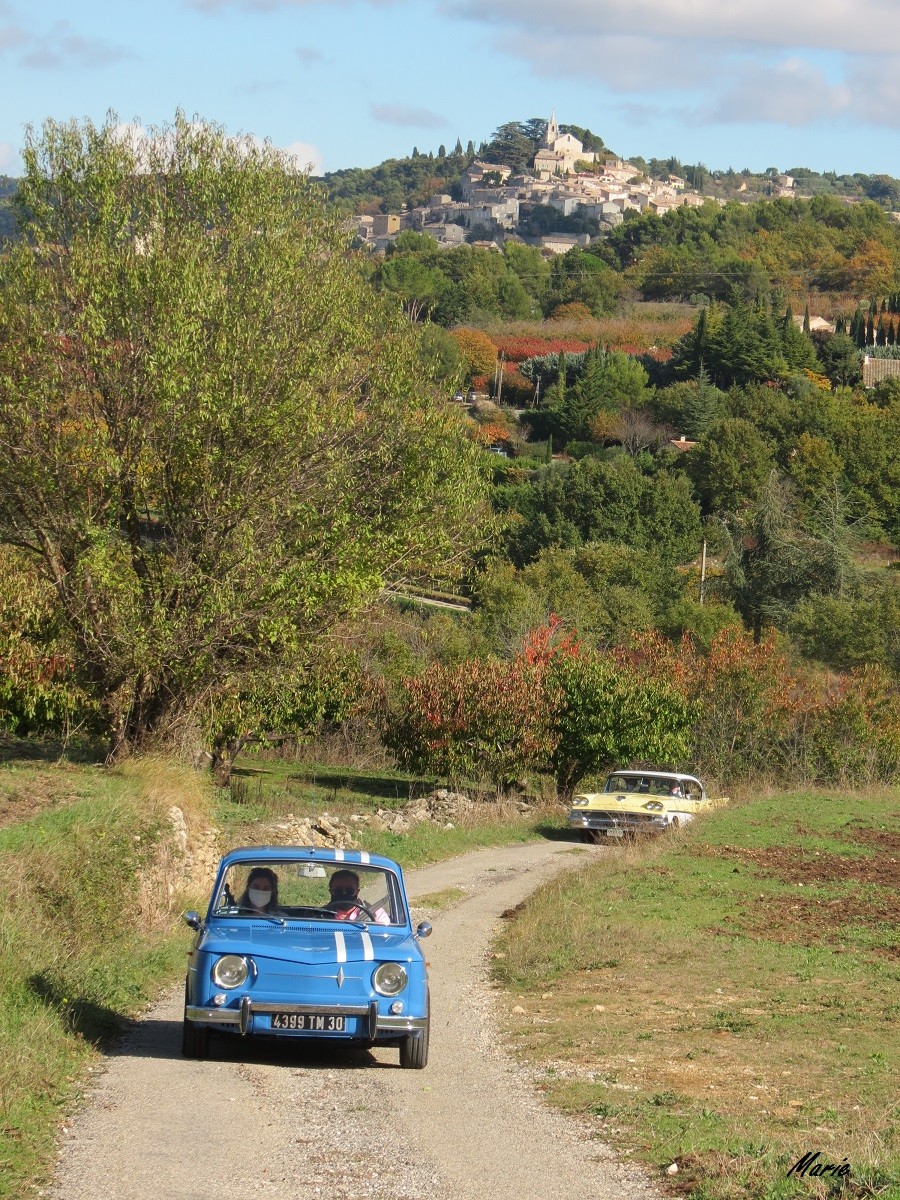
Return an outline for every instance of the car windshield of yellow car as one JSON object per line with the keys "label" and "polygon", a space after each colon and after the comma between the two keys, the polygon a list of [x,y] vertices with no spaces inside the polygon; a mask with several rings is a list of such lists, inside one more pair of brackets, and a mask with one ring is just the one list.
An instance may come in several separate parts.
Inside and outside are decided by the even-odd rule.
{"label": "car windshield of yellow car", "polygon": [[673,794],[673,787],[679,785],[679,781],[671,777],[664,777],[647,774],[640,776],[613,775],[608,778],[605,789],[606,793],[633,793],[645,795],[667,796]]}
{"label": "car windshield of yellow car", "polygon": [[[359,863],[347,864],[309,860],[259,861],[248,860],[231,865],[221,881],[213,904],[213,916],[254,918],[263,913],[289,920],[312,921],[348,919],[366,924],[396,925],[405,922],[405,912],[399,882],[393,872]],[[337,875],[332,888],[329,883]]]}

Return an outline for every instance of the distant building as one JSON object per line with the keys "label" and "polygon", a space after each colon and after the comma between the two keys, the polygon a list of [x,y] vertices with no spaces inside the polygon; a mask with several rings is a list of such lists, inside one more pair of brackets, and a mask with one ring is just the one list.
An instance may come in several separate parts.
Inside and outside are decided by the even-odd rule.
{"label": "distant building", "polygon": [[399,214],[376,214],[373,219],[372,230],[373,237],[383,237],[397,233],[400,229],[401,219]]}
{"label": "distant building", "polygon": [[585,152],[582,143],[573,135],[569,133],[561,134],[553,111],[534,161],[534,171],[540,178],[547,179],[555,175],[564,175],[574,172],[575,164],[580,161],[595,162],[597,157],[593,152]]}
{"label": "distant building", "polygon": [[872,388],[878,383],[886,379],[895,378],[900,378],[900,359],[876,358],[866,355],[863,360],[863,388]]}

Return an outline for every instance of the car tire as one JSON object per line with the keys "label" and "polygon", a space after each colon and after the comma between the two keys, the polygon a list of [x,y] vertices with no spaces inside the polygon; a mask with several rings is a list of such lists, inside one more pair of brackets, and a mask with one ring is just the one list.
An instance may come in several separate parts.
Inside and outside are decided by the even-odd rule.
{"label": "car tire", "polygon": [[[206,1059],[209,1054],[210,1031],[208,1027],[188,1020],[186,1015],[183,1020],[182,1033],[182,1053],[184,1057],[201,1060]],[[187,1003],[187,987],[185,990]]]}
{"label": "car tire", "polygon": [[430,1000],[429,1003],[429,1012],[424,1029],[418,1034],[405,1037],[400,1041],[400,1066],[404,1069],[422,1069],[427,1065],[429,1046],[430,1020]]}

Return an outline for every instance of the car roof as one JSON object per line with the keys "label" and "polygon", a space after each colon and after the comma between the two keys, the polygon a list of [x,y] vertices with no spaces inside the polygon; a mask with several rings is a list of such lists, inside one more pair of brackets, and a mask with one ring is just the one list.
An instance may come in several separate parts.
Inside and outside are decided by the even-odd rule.
{"label": "car roof", "polygon": [[612,771],[607,778],[618,776],[632,778],[658,778],[676,780],[686,780],[694,782],[702,786],[701,781],[695,776],[686,773],[650,770],[642,770],[629,769]]}
{"label": "car roof", "polygon": [[357,849],[343,849],[331,847],[317,847],[286,845],[279,846],[252,846],[235,848],[222,857],[221,866],[230,866],[244,861],[263,862],[283,862],[295,860],[312,860],[327,864],[369,865],[400,873],[400,869],[397,863],[389,858]]}

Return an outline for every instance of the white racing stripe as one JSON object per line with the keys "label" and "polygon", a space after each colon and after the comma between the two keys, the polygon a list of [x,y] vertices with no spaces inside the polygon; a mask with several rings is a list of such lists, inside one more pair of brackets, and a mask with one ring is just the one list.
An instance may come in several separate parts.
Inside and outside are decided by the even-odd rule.
{"label": "white racing stripe", "polygon": [[347,953],[344,933],[340,931],[335,931],[336,951],[336,962],[343,963],[347,962]]}
{"label": "white racing stripe", "polygon": [[374,961],[374,950],[371,937],[368,932],[364,931],[360,934],[363,946],[363,955],[365,961]]}
{"label": "white racing stripe", "polygon": [[345,861],[345,855],[343,849],[335,849],[334,854],[335,861],[340,862]]}
{"label": "white racing stripe", "polygon": [[360,854],[360,863],[365,864],[370,863],[370,856],[369,852],[361,851]]}

